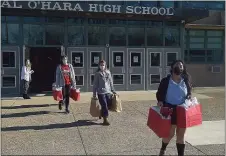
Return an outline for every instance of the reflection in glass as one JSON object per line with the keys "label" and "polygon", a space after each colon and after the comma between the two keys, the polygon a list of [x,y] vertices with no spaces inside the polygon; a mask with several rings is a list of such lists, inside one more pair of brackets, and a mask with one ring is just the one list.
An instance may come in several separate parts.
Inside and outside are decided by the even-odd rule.
{"label": "reflection in glass", "polygon": [[18,22],[20,19],[20,17],[18,16],[6,16],[6,21],[9,22]]}
{"label": "reflection in glass", "polygon": [[224,58],[224,54],[222,50],[207,50],[207,61],[210,62],[216,62],[220,63],[223,62]]}
{"label": "reflection in glass", "polygon": [[1,34],[2,32],[1,36],[2,38],[1,41],[2,39],[2,44],[18,44],[20,35],[19,32],[19,24],[12,24],[2,23],[1,28]]}
{"label": "reflection in glass", "polygon": [[150,7],[157,7],[157,1],[141,1],[140,4],[141,2],[141,6]]}
{"label": "reflection in glass", "polygon": [[13,76],[3,76],[2,79],[2,87],[15,87],[16,83],[15,85],[15,77]]}
{"label": "reflection in glass", "polygon": [[83,18],[68,18],[68,24],[84,24],[85,19]]}
{"label": "reflection in glass", "polygon": [[91,52],[91,67],[98,67],[99,62],[102,58],[102,53],[100,52]]}
{"label": "reflection in glass", "polygon": [[42,25],[26,24],[24,24],[23,27],[24,43],[24,44],[31,45],[43,45],[43,36],[44,30],[42,26]]}
{"label": "reflection in glass", "polygon": [[124,63],[123,52],[113,52],[113,63],[114,67],[123,67]]}
{"label": "reflection in glass", "polygon": [[49,45],[63,45],[64,41],[64,26],[58,25],[46,25],[46,33],[45,31],[46,37],[46,44]]}
{"label": "reflection in glass", "polygon": [[151,84],[156,84],[160,83],[160,75],[151,75]]}
{"label": "reflection in glass", "polygon": [[179,46],[180,44],[180,42],[179,29],[169,28],[165,28],[165,36],[164,34],[165,38],[165,45],[168,46]]}
{"label": "reflection in glass", "polygon": [[7,42],[7,38],[6,27],[6,23],[1,23],[1,42],[2,44],[6,44]]}
{"label": "reflection in glass", "polygon": [[94,26],[89,26],[88,29],[88,45],[106,45],[106,27]]}
{"label": "reflection in glass", "polygon": [[150,46],[163,46],[163,29],[161,28],[147,28],[147,45]]}
{"label": "reflection in glass", "polygon": [[91,85],[93,85],[94,79],[95,76],[93,75],[91,75]]}
{"label": "reflection in glass", "polygon": [[46,19],[48,23],[64,23],[65,19],[60,17],[47,17]]}
{"label": "reflection in glass", "polygon": [[92,18],[88,19],[88,24],[105,24],[106,22],[106,20],[104,19],[90,19]]}
{"label": "reflection in glass", "polygon": [[135,85],[140,84],[141,84],[141,75],[137,75],[133,74],[135,75],[130,75],[131,83],[132,84],[134,85],[135,83]]}
{"label": "reflection in glass", "polygon": [[142,26],[143,25],[144,26],[146,22],[147,21],[135,20],[128,20],[127,23],[129,25],[133,25]]}
{"label": "reflection in glass", "polygon": [[[121,25],[125,25],[127,21],[126,20],[118,19],[111,19],[108,21],[110,22],[108,23],[113,25],[114,24]],[[118,2],[120,1],[115,1]]]}
{"label": "reflection in glass", "polygon": [[131,52],[131,56],[130,61],[131,67],[140,67],[141,65],[141,53],[137,52],[138,53],[134,52]]}
{"label": "reflection in glass", "polygon": [[140,1],[126,1],[126,5],[129,6],[140,6]]}
{"label": "reflection in glass", "polygon": [[144,32],[144,28],[128,28],[128,45],[131,46],[144,46],[145,36]]}
{"label": "reflection in glass", "polygon": [[83,59],[83,53],[81,52],[73,52],[72,55],[72,63],[73,67],[83,67],[84,62],[83,61],[84,57]]}
{"label": "reflection in glass", "polygon": [[111,27],[109,30],[109,44],[112,46],[125,46],[126,44],[126,32],[125,27]]}
{"label": "reflection in glass", "polygon": [[84,33],[85,35],[84,27],[82,26],[68,26],[68,44],[71,45],[84,45],[85,43],[85,37]]}
{"label": "reflection in glass", "polygon": [[177,53],[167,53],[167,66],[170,66],[172,62],[176,60],[177,58]]}
{"label": "reflection in glass", "polygon": [[159,1],[160,3],[160,7],[167,8],[172,8],[170,7],[174,8],[174,1]]}
{"label": "reflection in glass", "polygon": [[105,0],[105,4],[114,5],[124,5],[124,1],[111,1]]}
{"label": "reflection in glass", "polygon": [[160,62],[161,57],[160,59],[160,53],[151,53],[151,54],[150,58],[151,56],[150,64],[152,66],[160,66],[161,60]]}
{"label": "reflection in glass", "polygon": [[44,22],[45,20],[45,18],[41,17],[23,17],[23,21],[26,22]]}
{"label": "reflection in glass", "polygon": [[2,55],[2,67],[15,67],[15,52],[4,52],[3,50]]}
{"label": "reflection in glass", "polygon": [[83,86],[84,84],[83,80],[84,82],[83,77],[84,76],[77,75],[75,77],[77,87],[78,86]]}
{"label": "reflection in glass", "polygon": [[116,85],[123,85],[124,84],[123,75],[113,75],[113,84]]}

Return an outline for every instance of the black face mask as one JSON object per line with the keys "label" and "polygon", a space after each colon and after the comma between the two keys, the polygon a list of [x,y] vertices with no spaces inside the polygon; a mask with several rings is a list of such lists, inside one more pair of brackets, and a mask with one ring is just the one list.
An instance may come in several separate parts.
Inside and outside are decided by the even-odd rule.
{"label": "black face mask", "polygon": [[183,70],[178,67],[174,67],[173,72],[175,73],[173,74],[180,75],[181,75],[183,71]]}

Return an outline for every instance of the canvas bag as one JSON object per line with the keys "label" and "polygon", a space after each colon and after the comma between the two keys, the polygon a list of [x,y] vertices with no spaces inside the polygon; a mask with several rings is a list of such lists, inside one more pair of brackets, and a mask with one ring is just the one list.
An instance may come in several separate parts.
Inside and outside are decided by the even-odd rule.
{"label": "canvas bag", "polygon": [[121,100],[119,99],[119,95],[115,94],[113,94],[112,97],[112,102],[110,110],[113,111],[117,112],[121,112],[122,110]]}
{"label": "canvas bag", "polygon": [[101,108],[99,102],[97,98],[91,98],[90,109],[90,113],[92,117],[100,117],[101,113]]}

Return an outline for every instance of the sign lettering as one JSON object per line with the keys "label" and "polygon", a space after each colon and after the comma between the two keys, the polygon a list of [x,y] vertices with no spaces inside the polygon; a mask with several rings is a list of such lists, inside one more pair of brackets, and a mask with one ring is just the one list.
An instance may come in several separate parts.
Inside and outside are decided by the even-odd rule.
{"label": "sign lettering", "polygon": [[165,8],[161,7],[161,8],[154,7],[134,6],[115,5],[103,4],[91,4],[79,3],[75,1],[68,2],[62,1],[63,2],[47,1],[8,1],[4,0],[6,1],[1,1],[1,8],[13,8],[28,9],[53,10],[67,11],[86,12],[95,12],[116,13],[137,14],[148,14],[153,15],[170,16],[174,15],[174,9],[172,8]]}

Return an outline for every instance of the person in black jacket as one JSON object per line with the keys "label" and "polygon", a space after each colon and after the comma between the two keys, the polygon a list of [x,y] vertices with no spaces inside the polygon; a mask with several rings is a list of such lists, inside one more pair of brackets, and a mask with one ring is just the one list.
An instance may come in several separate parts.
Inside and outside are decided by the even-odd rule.
{"label": "person in black jacket", "polygon": [[171,125],[170,136],[167,138],[163,138],[162,141],[162,146],[160,150],[160,154],[158,155],[164,155],[165,153],[166,148],[170,141],[174,136],[176,130],[176,143],[178,154],[180,156],[184,156],[185,142],[184,137],[186,129],[184,128],[179,128],[176,126],[177,124],[176,107],[179,105],[184,103],[186,99],[190,99],[191,97],[191,89],[192,87],[191,82],[191,78],[186,69],[186,67],[182,60],[175,60],[171,65],[170,73],[171,74],[161,80],[156,96],[158,102],[158,106],[162,107],[162,106],[171,108],[173,109],[173,113],[171,115]]}

